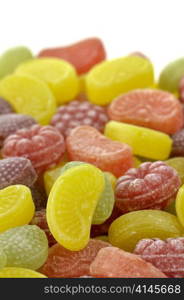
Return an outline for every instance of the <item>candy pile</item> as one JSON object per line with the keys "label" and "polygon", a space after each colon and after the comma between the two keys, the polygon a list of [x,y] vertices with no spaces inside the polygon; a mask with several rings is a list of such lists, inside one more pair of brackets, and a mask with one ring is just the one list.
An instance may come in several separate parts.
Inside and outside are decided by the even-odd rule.
{"label": "candy pile", "polygon": [[131,53],[124,57],[111,60],[106,60],[106,50],[101,40],[97,38],[90,38],[69,46],[44,49],[35,57],[27,47],[17,47],[9,50],[0,57],[0,277],[36,277],[40,278],[53,277],[105,277],[162,277],[184,277],[184,93],[184,58],[174,61],[164,68],[156,84],[152,62],[144,54],[137,52]]}

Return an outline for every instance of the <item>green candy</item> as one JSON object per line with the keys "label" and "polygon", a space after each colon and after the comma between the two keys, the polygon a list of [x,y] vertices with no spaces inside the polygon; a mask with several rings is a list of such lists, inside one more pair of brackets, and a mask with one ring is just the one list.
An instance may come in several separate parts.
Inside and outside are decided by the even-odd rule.
{"label": "green candy", "polygon": [[174,157],[176,158],[172,158],[165,161],[164,162],[168,165],[174,168],[177,172],[181,180],[181,185],[184,184],[184,157]]}

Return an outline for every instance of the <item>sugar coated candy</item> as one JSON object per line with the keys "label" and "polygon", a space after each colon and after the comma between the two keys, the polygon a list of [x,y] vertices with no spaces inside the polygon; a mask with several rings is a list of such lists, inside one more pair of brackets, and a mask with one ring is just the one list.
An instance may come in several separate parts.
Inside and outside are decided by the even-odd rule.
{"label": "sugar coated candy", "polygon": [[18,46],[20,47],[16,47],[9,49],[0,56],[0,78],[2,78],[14,72],[14,71],[18,65],[28,60],[30,60],[34,57],[33,56],[31,52],[28,48],[23,46]]}
{"label": "sugar coated candy", "polygon": [[160,270],[144,260],[137,255],[130,253],[124,251],[115,247],[108,247],[100,250],[92,263],[90,267],[90,274],[95,277],[115,278],[166,278],[167,276],[163,274]]}
{"label": "sugar coated candy", "polygon": [[0,97],[0,115],[12,113],[14,112],[13,107],[4,99]]}
{"label": "sugar coated candy", "polygon": [[7,261],[7,257],[5,253],[1,247],[0,250],[0,270],[6,266]]}
{"label": "sugar coated candy", "polygon": [[119,178],[116,184],[115,194],[116,198],[116,204],[119,209],[124,213],[135,210],[148,209],[163,209],[167,206],[174,200],[181,183],[180,179],[175,169],[167,165],[161,161],[152,162],[146,162],[142,164],[137,168],[132,168],[127,171],[123,176]]}
{"label": "sugar coated candy", "polygon": [[46,83],[32,76],[15,74],[5,77],[0,83],[0,95],[8,101],[13,107],[16,112],[22,114],[26,114],[31,116],[39,123],[43,125],[49,124],[51,118],[55,112],[56,108],[56,102],[55,98],[50,89]]}
{"label": "sugar coated candy", "polygon": [[164,211],[156,210],[140,210],[138,211],[130,212],[125,214],[121,216],[111,223],[109,230],[109,241],[112,245],[120,248],[126,251],[133,251],[138,241],[144,238],[153,238],[158,237],[156,238],[164,239],[172,237],[181,237],[184,233],[184,229],[179,222],[176,216]]}
{"label": "sugar coated candy", "polygon": [[35,209],[35,208],[29,188],[23,185],[13,185],[6,188],[0,190],[0,233],[12,228],[18,226],[24,225],[29,223],[33,217]]}
{"label": "sugar coated candy", "polygon": [[178,238],[169,238],[164,241],[156,238],[154,239],[144,239],[139,241],[135,248],[134,253],[138,255],[146,261],[151,263],[161,271],[169,277],[184,277],[184,240],[183,236]]}
{"label": "sugar coated candy", "polygon": [[176,170],[180,178],[181,182],[181,184],[184,184],[184,157],[174,157],[169,159],[163,162],[167,163],[166,164],[170,166]]}
{"label": "sugar coated candy", "polygon": [[0,269],[0,278],[46,278],[46,276],[40,273],[30,269],[15,267],[8,267]]}
{"label": "sugar coated candy", "polygon": [[48,49],[44,49],[37,55],[40,57],[56,57],[62,59],[63,59],[69,62],[75,67],[78,74],[82,74],[87,72],[96,64],[104,60],[106,56],[105,50],[102,41],[98,38],[89,38],[84,40],[83,40],[71,45],[63,47],[52,48]]}
{"label": "sugar coated candy", "polygon": [[31,61],[25,63],[19,66],[16,70],[16,74],[30,75],[34,77],[44,81],[48,85],[56,99],[58,103],[64,103],[69,101],[73,99],[77,95],[79,88],[79,82],[75,70],[72,65],[65,61],[54,58],[41,58],[39,59],[35,59]]}
{"label": "sugar coated candy", "polygon": [[175,205],[176,211],[177,216],[181,224],[184,226],[184,185],[182,185],[179,190],[177,194]]}
{"label": "sugar coated candy", "polygon": [[168,134],[173,134],[182,128],[184,123],[184,118],[182,105],[180,103],[172,94],[164,91],[152,89],[146,89],[140,90],[134,90],[128,93],[124,94],[113,100],[108,109],[108,114],[111,119],[116,121],[123,122],[145,127],[164,132]]}
{"label": "sugar coated candy", "polygon": [[184,156],[184,129],[181,129],[181,130],[175,133],[172,137],[173,142],[171,155],[174,156]]}
{"label": "sugar coated candy", "polygon": [[20,184],[30,187],[33,185],[37,178],[37,175],[34,169],[30,160],[26,158],[22,157],[10,157],[12,158],[1,159],[0,162],[0,189],[13,185]]}
{"label": "sugar coated candy", "polygon": [[184,74],[179,83],[179,90],[178,88],[179,96],[179,101],[180,99],[181,103],[184,103]]}
{"label": "sugar coated candy", "polygon": [[32,162],[33,166],[38,173],[40,173],[44,171],[48,168],[62,160],[65,150],[65,144],[63,136],[59,132],[59,131],[51,126],[47,126],[33,125],[32,127],[25,129],[18,130],[15,134],[11,135],[5,140],[2,152],[3,157],[10,157],[15,156],[26,157]]}
{"label": "sugar coated candy", "polygon": [[109,119],[107,115],[106,108],[101,107],[88,102],[89,101],[83,101],[75,100],[77,101],[73,101],[66,105],[61,106],[53,117],[51,121],[51,125],[57,128],[64,136],[68,136],[73,128],[76,128],[77,126],[84,125],[89,125],[93,127],[94,127],[101,132],[103,132],[105,125]]}
{"label": "sugar coated candy", "polygon": [[58,244],[55,245],[50,248],[48,258],[43,266],[40,271],[47,276],[52,278],[56,277],[60,278],[64,277],[67,278],[72,277],[89,276],[90,274],[89,268],[91,263],[95,258],[99,250],[105,247],[109,247],[110,245],[109,243],[105,242],[99,240],[91,239],[85,248],[79,251],[71,251],[66,249]]}
{"label": "sugar coated candy", "polygon": [[77,161],[84,161],[95,165],[102,170],[110,172],[117,177],[122,175],[126,170],[133,166],[133,161],[132,152],[131,148],[127,145],[119,142],[115,142],[105,137],[101,134],[94,128],[90,126],[79,126],[73,130],[66,140],[67,150],[69,154],[69,159]]}
{"label": "sugar coated candy", "polygon": [[159,160],[163,160],[168,158],[170,154],[172,145],[172,139],[167,134],[154,130],[142,127],[115,121],[111,121],[106,124],[105,129],[105,136],[115,141],[118,141],[122,143],[125,143],[132,147],[133,153],[136,155],[151,159]]}
{"label": "sugar coated candy", "polygon": [[6,266],[9,267],[14,267],[27,268],[31,269],[36,270],[42,266],[46,260],[48,255],[48,243],[47,238],[44,231],[39,228],[38,226],[34,225],[24,225],[26,226],[21,226],[10,229],[0,234],[0,245],[5,253],[7,257],[7,261]]}
{"label": "sugar coated candy", "polygon": [[86,77],[86,86],[87,96],[90,102],[100,105],[106,105],[110,103],[114,98],[123,93],[125,93],[133,89],[150,87],[154,81],[153,67],[149,60],[136,56],[128,56],[103,62],[94,67],[88,74]]}

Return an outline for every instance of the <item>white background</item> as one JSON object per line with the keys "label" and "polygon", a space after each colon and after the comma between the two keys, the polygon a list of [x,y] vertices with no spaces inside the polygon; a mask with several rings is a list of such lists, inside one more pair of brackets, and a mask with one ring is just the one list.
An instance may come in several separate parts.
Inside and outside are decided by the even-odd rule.
{"label": "white background", "polygon": [[1,0],[0,12],[0,51],[3,52],[6,48],[18,45],[25,45],[31,48],[35,55],[42,48],[50,46],[57,46],[69,44],[86,37],[95,36],[102,38],[105,44],[109,58],[119,57],[127,54],[133,51],[140,50],[150,57],[153,62],[158,73],[162,67],[170,61],[184,55],[184,0],[80,0]]}

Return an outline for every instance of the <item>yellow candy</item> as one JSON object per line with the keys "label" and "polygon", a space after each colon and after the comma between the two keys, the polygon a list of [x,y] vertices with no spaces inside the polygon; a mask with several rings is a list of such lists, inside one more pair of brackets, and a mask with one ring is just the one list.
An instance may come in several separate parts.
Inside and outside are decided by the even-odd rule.
{"label": "yellow candy", "polygon": [[13,267],[8,267],[0,269],[0,278],[47,278],[46,276],[40,273],[29,269]]}
{"label": "yellow candy", "polygon": [[135,168],[138,168],[142,162],[141,160],[136,157],[133,157],[134,161],[134,164]]}
{"label": "yellow candy", "polygon": [[93,215],[100,196],[105,186],[104,174],[99,169],[92,165],[83,164],[66,170],[56,181],[50,193],[47,204],[47,211],[46,209],[47,220],[50,230],[57,242],[69,250],[76,251],[83,249],[88,243],[90,236],[90,231]]}
{"label": "yellow candy", "polygon": [[85,93],[86,91],[86,74],[82,75],[79,77],[79,93]]}
{"label": "yellow candy", "polygon": [[145,238],[157,238],[164,239],[172,237],[180,237],[184,235],[184,228],[180,224],[176,216],[173,215],[164,211],[154,210],[139,210],[141,211],[136,211],[125,214],[116,219],[111,225],[109,229],[109,241],[112,245],[120,248],[126,251],[133,251],[138,241]]}
{"label": "yellow candy", "polygon": [[105,129],[105,136],[113,140],[121,142],[126,143],[132,147],[134,154],[145,157],[151,159],[159,160],[163,160],[168,158],[170,154],[172,144],[172,140],[167,134],[157,131],[142,127],[128,124],[114,121],[111,121],[106,124]]}
{"label": "yellow candy", "polygon": [[75,70],[73,66],[67,62],[63,60],[54,58],[38,58],[22,64],[17,68],[16,73],[19,74],[25,74],[34,76],[39,79],[43,80],[49,86],[53,93],[56,99],[58,104],[62,104],[70,101],[75,98],[79,91],[79,81]]}
{"label": "yellow candy", "polygon": [[136,56],[129,56],[103,62],[92,68],[86,77],[86,84],[87,94],[90,101],[95,104],[102,105],[106,105],[110,103],[114,98],[121,94],[137,88],[144,88],[149,87],[153,85],[154,81],[153,67],[150,61],[140,57]]}
{"label": "yellow candy", "polygon": [[21,185],[15,185],[7,187],[1,190],[0,191],[0,232],[2,232],[8,229],[19,226],[27,224],[31,221],[34,215],[35,209],[34,203],[32,199],[31,192],[28,187]]}
{"label": "yellow candy", "polygon": [[46,125],[49,124],[51,118],[55,112],[56,108],[56,102],[54,97],[51,91],[47,85],[42,81],[33,77],[26,75],[21,75],[16,74],[5,77],[0,83],[0,95],[8,101],[14,108],[17,113],[27,114],[31,116],[42,125]]}
{"label": "yellow candy", "polygon": [[109,242],[108,237],[109,236],[103,235],[101,236],[99,236],[95,237],[95,239],[104,241],[105,242]]}
{"label": "yellow candy", "polygon": [[175,205],[176,211],[177,216],[181,224],[184,226],[184,185],[182,185],[179,190],[177,194]]}
{"label": "yellow candy", "polygon": [[104,172],[104,174],[107,174],[111,182],[113,190],[114,188],[115,190],[115,187],[117,179],[112,173],[108,172]]}

